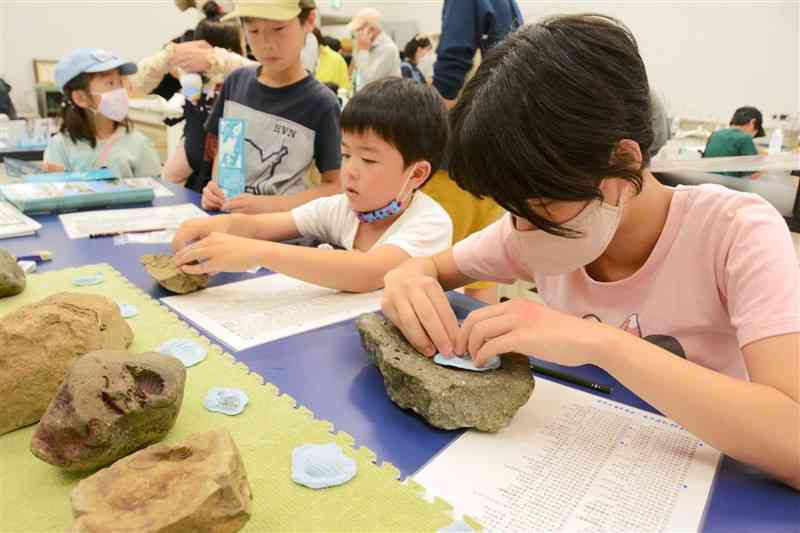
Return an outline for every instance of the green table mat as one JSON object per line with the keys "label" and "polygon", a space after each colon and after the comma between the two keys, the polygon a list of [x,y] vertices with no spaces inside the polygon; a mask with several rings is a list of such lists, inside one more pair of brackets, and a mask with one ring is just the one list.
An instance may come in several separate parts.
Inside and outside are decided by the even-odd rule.
{"label": "green table mat", "polygon": [[[164,341],[177,337],[194,338],[208,347],[209,354],[206,360],[188,369],[183,405],[176,424],[163,442],[177,442],[192,434],[222,427],[230,431],[242,455],[254,496],[253,514],[244,531],[434,531],[453,522],[451,507],[442,500],[426,501],[423,488],[409,480],[405,485],[398,482],[399,471],[389,463],[375,464],[376,455],[367,448],[353,448],[354,438],[343,432],[335,432],[332,423],[314,418],[313,413],[284,394],[202,336],[155,300],[137,288],[108,264],[98,264],[29,276],[27,289],[22,294],[0,300],[0,316],[59,292],[68,291],[103,295],[117,302],[136,305],[140,314],[128,320],[135,334],[130,352],[152,351]],[[72,522],[69,493],[82,476],[66,473],[35,458],[28,450],[35,425],[0,436],[0,530],[4,532],[64,531]],[[358,474],[349,484],[316,492],[291,481],[291,450],[301,444],[336,442],[358,463]],[[211,386],[239,388],[248,394],[250,402],[242,414],[232,417],[207,411],[201,403]],[[76,287],[71,284],[74,277],[102,272],[107,280],[98,286]]]}

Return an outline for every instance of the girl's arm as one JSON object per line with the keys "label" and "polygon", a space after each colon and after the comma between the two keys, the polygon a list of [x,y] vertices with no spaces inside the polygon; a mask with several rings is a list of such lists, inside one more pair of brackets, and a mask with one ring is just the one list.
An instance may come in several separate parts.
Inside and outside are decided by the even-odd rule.
{"label": "girl's arm", "polygon": [[531,301],[514,300],[473,312],[464,323],[458,337],[456,353],[470,352],[479,366],[495,355],[511,352],[523,353],[568,366],[594,364],[607,371],[638,396],[703,440],[731,457],[756,466],[800,491],[800,333],[780,335],[752,342],[742,349],[752,382],[736,379],[681,358],[644,340],[612,327],[561,313]]}

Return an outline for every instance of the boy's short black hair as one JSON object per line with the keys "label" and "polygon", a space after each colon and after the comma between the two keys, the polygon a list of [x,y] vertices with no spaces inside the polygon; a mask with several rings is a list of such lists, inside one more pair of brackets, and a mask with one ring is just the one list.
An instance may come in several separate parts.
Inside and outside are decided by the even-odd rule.
{"label": "boy's short black hair", "polygon": [[341,128],[343,132],[361,134],[371,131],[396,148],[402,155],[405,167],[415,162],[424,160],[431,164],[431,176],[437,171],[442,162],[448,139],[447,111],[442,98],[433,88],[413,81],[399,78],[386,78],[368,84],[350,99],[341,116]]}
{"label": "boy's short black hair", "polygon": [[488,52],[474,77],[465,87],[450,117],[453,135],[448,152],[451,174],[460,187],[479,197],[489,196],[510,212],[551,234],[575,237],[575,232],[538,214],[530,206],[527,200],[584,201],[603,198],[599,185],[606,178],[622,178],[632,183],[637,192],[642,190],[642,168],[636,168],[632,158],[613,152],[621,139],[630,139],[639,144],[645,167],[649,161],[648,151],[654,140],[649,83],[635,38],[621,22],[603,15],[584,14],[548,18],[536,24],[522,27]]}
{"label": "boy's short black hair", "polygon": [[730,121],[730,126],[742,126],[748,124],[751,120],[755,120],[756,133],[755,137],[761,137],[765,135],[763,128],[763,115],[757,108],[750,106],[744,106],[746,107],[741,107],[736,110]]}

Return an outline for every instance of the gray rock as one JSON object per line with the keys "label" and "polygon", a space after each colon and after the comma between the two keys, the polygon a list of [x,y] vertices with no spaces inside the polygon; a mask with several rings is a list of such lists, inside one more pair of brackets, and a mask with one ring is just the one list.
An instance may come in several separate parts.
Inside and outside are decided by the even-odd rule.
{"label": "gray rock", "polygon": [[181,406],[187,370],[178,359],[156,353],[131,354],[125,351],[96,351],[84,355],[72,363],[57,393],[37,426],[31,444],[31,453],[44,461],[69,471],[92,470],[108,464],[164,437],[174,425]]}
{"label": "gray rock", "polygon": [[26,284],[26,277],[24,272],[18,264],[14,256],[5,250],[0,249],[0,298],[19,294],[24,291]]}
{"label": "gray rock", "polygon": [[[93,533],[125,530],[140,533],[234,533],[243,528],[252,514],[252,492],[239,450],[227,430],[218,429],[205,433],[192,435],[180,443],[170,444],[158,443],[131,455],[79,482],[71,494],[72,513],[75,518],[71,531],[78,533]],[[277,498],[272,499],[274,505],[281,505]],[[269,505],[265,505],[264,512],[268,512]]]}
{"label": "gray rock", "polygon": [[201,275],[195,275],[187,274],[177,269],[174,260],[174,256],[163,254],[157,254],[153,255],[145,255],[140,257],[140,261],[148,272],[161,286],[170,291],[177,294],[187,294],[207,287],[209,283],[209,276],[205,274]]}
{"label": "gray rock", "polygon": [[0,435],[38,421],[55,395],[70,363],[82,354],[101,349],[122,350],[131,345],[133,332],[120,313],[119,306],[111,300],[102,296],[66,292],[51,296],[39,302],[24,306],[0,318]]}
{"label": "gray rock", "polygon": [[433,426],[444,429],[473,428],[483,431],[494,432],[508,425],[516,412],[529,400],[534,388],[534,380],[527,358],[521,355],[509,354],[502,356],[502,365],[499,369],[485,372],[473,372],[440,366],[418,352],[409,344],[398,329],[379,314],[372,313],[360,316],[356,323],[363,344],[371,360],[382,374],[389,397],[400,407],[413,410]]}

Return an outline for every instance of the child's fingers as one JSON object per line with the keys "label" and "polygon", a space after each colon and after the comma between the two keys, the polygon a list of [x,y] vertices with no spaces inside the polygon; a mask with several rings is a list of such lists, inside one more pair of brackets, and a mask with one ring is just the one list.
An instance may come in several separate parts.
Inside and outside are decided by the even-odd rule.
{"label": "child's fingers", "polygon": [[425,330],[426,336],[433,344],[438,352],[447,355],[451,354],[453,347],[451,342],[435,308],[428,294],[421,288],[416,288],[411,291],[410,297],[411,305],[415,313],[418,318],[417,323]]}
{"label": "child's fingers", "polygon": [[399,299],[394,302],[394,306],[397,312],[397,318],[394,323],[399,327],[408,341],[422,354],[430,357],[435,354],[435,347],[425,332],[416,314],[409,301],[405,299]]}

